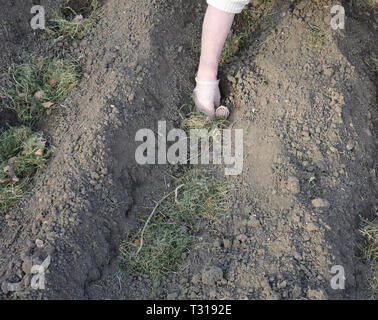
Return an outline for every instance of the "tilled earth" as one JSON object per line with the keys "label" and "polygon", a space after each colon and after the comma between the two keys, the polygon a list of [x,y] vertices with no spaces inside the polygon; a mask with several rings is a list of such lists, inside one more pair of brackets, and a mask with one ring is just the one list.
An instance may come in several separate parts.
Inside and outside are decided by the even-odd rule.
{"label": "tilled earth", "polygon": [[[179,124],[178,108],[189,101],[196,67],[205,1],[152,1],[106,0],[100,10],[100,20],[95,33],[79,42],[50,44],[41,34],[10,38],[3,44],[12,52],[26,49],[53,56],[73,57],[82,63],[84,76],[79,86],[60,109],[48,116],[41,128],[51,137],[54,155],[47,169],[36,176],[31,196],[0,218],[0,281],[2,285],[2,298],[51,299],[102,298],[129,299],[358,299],[370,297],[367,282],[368,268],[363,255],[364,243],[359,231],[363,219],[368,219],[377,205],[376,164],[377,137],[376,76],[367,62],[377,52],[376,17],[370,9],[352,2],[345,5],[347,15],[346,29],[335,31],[329,26],[331,1],[302,1],[295,5],[288,1],[278,1],[269,15],[269,27],[260,27],[252,44],[240,55],[234,57],[221,68],[221,86],[226,104],[232,111],[230,127],[244,131],[244,167],[241,176],[228,177],[230,196],[225,223],[219,230],[204,230],[198,234],[194,247],[183,256],[179,270],[155,282],[145,277],[122,276],[117,272],[119,245],[128,230],[136,227],[137,217],[150,213],[148,207],[168,189],[169,181],[165,166],[140,166],[135,163],[135,132],[142,128],[156,129],[158,120],[166,120],[171,129]],[[42,262],[49,254],[51,261],[46,278],[46,290],[36,291],[30,288],[31,266]],[[331,268],[336,265],[344,266],[346,278],[345,290],[335,290],[330,287]],[[323,33],[327,42],[317,51],[311,51],[305,44],[314,25]],[[20,291],[8,292],[8,283],[19,283]],[[1,57],[3,66],[10,62],[11,54]],[[54,9],[50,1],[46,6]]]}

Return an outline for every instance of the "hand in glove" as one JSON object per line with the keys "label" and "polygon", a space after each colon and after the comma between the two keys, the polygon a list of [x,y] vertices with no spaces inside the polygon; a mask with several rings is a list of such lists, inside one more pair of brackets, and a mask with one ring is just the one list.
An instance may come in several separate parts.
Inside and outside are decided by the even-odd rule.
{"label": "hand in glove", "polygon": [[215,113],[215,107],[219,107],[221,98],[219,87],[219,80],[213,81],[199,81],[196,77],[196,87],[194,90],[194,100],[195,104],[198,109],[206,114],[211,117],[214,117]]}

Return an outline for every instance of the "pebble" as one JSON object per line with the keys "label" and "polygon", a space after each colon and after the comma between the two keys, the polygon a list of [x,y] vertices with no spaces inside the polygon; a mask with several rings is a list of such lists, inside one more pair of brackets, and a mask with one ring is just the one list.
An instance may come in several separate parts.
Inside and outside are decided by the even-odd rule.
{"label": "pebble", "polygon": [[41,90],[40,90],[36,92],[35,92],[34,96],[35,98],[40,100],[44,98],[45,96],[45,92]]}
{"label": "pebble", "polygon": [[324,199],[318,198],[311,200],[312,205],[316,208],[328,208],[330,205],[328,201]]}
{"label": "pebble", "polygon": [[39,248],[42,248],[44,245],[43,241],[39,239],[36,239],[35,244],[36,242],[36,246]]}
{"label": "pebble", "polygon": [[346,145],[346,149],[349,151],[352,151],[354,148],[354,146],[352,142],[350,142]]}
{"label": "pebble", "polygon": [[328,67],[329,68],[324,68],[323,72],[325,76],[330,77],[332,76],[334,72],[332,68]]}
{"label": "pebble", "polygon": [[194,275],[192,279],[192,283],[196,285],[197,284],[199,284],[201,280],[201,275],[199,274],[195,274],[197,275]]}
{"label": "pebble", "polygon": [[231,246],[231,241],[227,239],[223,239],[223,244],[225,248],[230,248]]}
{"label": "pebble", "polygon": [[202,283],[206,285],[215,286],[216,282],[221,281],[223,278],[223,273],[222,269],[216,266],[213,266],[208,269],[205,269],[202,273]]}
{"label": "pebble", "polygon": [[304,9],[307,3],[306,1],[304,1],[300,2],[298,5],[297,3],[296,9],[300,10]]}
{"label": "pebble", "polygon": [[325,300],[326,298],[324,292],[321,290],[315,290],[309,289],[307,295],[308,299],[313,300]]}
{"label": "pebble", "polygon": [[290,176],[288,179],[288,186],[287,184],[288,189],[291,193],[296,194],[300,193],[300,187],[299,180],[294,176]]}
{"label": "pebble", "polygon": [[167,296],[167,300],[173,300],[177,299],[178,295],[178,293],[176,292],[172,293],[169,293]]}
{"label": "pebble", "polygon": [[243,243],[247,241],[248,239],[248,238],[245,234],[241,234],[237,236],[236,239],[241,243]]}
{"label": "pebble", "polygon": [[14,227],[18,225],[16,224],[18,224],[16,220],[9,220],[8,219],[7,224],[9,227]]}
{"label": "pebble", "polygon": [[259,222],[256,218],[257,217],[251,216],[250,217],[248,221],[248,226],[253,228],[258,227],[260,223]]}
{"label": "pebble", "polygon": [[29,258],[24,261],[22,265],[22,269],[25,274],[29,274],[31,270],[32,266],[32,260]]}
{"label": "pebble", "polygon": [[90,172],[92,173],[90,174],[92,179],[97,180],[100,178],[100,177],[97,172],[93,171],[94,172]]}
{"label": "pebble", "polygon": [[302,259],[302,257],[300,253],[296,252],[294,254],[294,259],[298,260],[296,261],[301,261]]}
{"label": "pebble", "polygon": [[315,231],[319,230],[318,229],[318,227],[313,223],[311,222],[306,225],[306,230],[310,232]]}
{"label": "pebble", "polygon": [[252,5],[255,7],[260,5],[265,1],[261,0],[251,0]]}

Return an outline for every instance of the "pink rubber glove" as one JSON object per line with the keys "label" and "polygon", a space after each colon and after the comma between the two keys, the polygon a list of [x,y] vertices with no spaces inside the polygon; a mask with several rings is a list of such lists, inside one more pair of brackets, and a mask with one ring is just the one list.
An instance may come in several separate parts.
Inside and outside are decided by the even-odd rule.
{"label": "pink rubber glove", "polygon": [[194,90],[194,100],[195,104],[198,109],[206,114],[210,117],[214,117],[215,112],[213,107],[219,107],[221,98],[219,87],[219,80],[213,81],[199,81],[196,77],[196,87]]}

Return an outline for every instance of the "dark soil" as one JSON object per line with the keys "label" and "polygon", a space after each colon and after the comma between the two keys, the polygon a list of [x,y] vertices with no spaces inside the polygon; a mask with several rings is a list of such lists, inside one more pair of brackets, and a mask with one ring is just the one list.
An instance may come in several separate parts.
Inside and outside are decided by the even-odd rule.
{"label": "dark soil", "polygon": [[[9,33],[1,34],[2,70],[11,63],[26,60],[24,52],[73,58],[83,64],[83,78],[80,85],[61,108],[48,115],[41,127],[50,137],[54,155],[47,169],[37,175],[29,196],[0,219],[0,268],[1,298],[38,299],[152,299],[362,299],[370,296],[367,284],[368,268],[363,254],[364,242],[359,232],[362,220],[369,217],[377,201],[377,127],[376,80],[374,72],[365,62],[377,54],[376,17],[368,7],[347,6],[346,30],[337,32],[330,28],[330,1],[302,1],[295,7],[288,1],[278,1],[269,17],[269,27],[259,27],[248,47],[221,68],[221,85],[226,104],[232,111],[230,128],[244,129],[244,169],[241,175],[228,178],[231,193],[225,225],[218,230],[203,231],[197,235],[195,246],[183,256],[180,270],[154,282],[147,277],[136,277],[118,274],[119,246],[128,231],[136,227],[138,218],[149,213],[155,201],[170,189],[166,165],[140,166],[135,163],[135,132],[142,128],[156,129],[158,120],[167,120],[169,128],[179,125],[178,107],[190,100],[197,63],[202,19],[206,6],[205,1],[137,1],[106,0],[100,10],[100,20],[95,33],[78,42],[52,44],[41,32],[32,33],[26,24],[30,17],[28,4],[13,4],[9,12],[2,0],[0,13]],[[37,291],[30,288],[31,266],[42,262],[49,254],[52,258],[46,277],[46,289]],[[311,29],[315,26],[324,33],[327,42],[319,51],[313,52],[304,45]],[[346,275],[346,290],[332,290],[330,268],[335,265],[343,265]],[[0,127],[8,115],[10,125],[15,120],[8,111],[1,110]],[[8,292],[8,283],[20,283],[20,291]],[[56,7],[58,3],[49,2],[48,8]]]}

